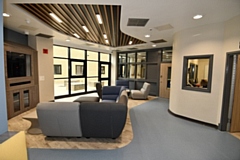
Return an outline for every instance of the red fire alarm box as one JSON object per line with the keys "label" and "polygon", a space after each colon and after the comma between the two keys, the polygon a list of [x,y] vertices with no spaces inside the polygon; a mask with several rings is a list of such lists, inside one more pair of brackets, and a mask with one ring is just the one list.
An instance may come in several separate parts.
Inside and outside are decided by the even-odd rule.
{"label": "red fire alarm box", "polygon": [[48,49],[43,49],[43,54],[48,54]]}

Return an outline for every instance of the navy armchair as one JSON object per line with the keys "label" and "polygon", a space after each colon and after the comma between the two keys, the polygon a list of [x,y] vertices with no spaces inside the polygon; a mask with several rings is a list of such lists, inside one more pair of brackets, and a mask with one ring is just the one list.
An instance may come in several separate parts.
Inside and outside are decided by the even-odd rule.
{"label": "navy armchair", "polygon": [[124,89],[129,89],[129,80],[116,80],[116,86],[123,86],[126,88]]}
{"label": "navy armchair", "polygon": [[125,88],[122,86],[104,86],[102,92],[102,101],[105,102],[116,102],[118,99],[121,93]]}

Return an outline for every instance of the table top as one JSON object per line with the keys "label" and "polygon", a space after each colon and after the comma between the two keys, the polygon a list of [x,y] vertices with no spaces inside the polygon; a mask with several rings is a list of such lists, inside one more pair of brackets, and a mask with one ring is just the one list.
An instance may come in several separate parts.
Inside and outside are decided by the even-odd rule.
{"label": "table top", "polygon": [[36,111],[32,111],[34,112],[31,112],[27,114],[22,117],[24,119],[38,119]]}

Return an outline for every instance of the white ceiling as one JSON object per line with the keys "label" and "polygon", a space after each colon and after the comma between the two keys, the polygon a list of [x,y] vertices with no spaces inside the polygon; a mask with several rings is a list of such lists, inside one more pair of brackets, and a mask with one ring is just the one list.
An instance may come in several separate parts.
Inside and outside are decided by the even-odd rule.
{"label": "white ceiling", "polygon": [[[34,35],[41,33],[55,36],[53,39],[55,44],[67,45],[79,48],[88,49],[106,52],[111,52],[111,50],[125,50],[128,48],[137,48],[139,49],[152,48],[152,40],[164,39],[168,42],[159,44],[155,47],[161,47],[172,46],[173,38],[174,33],[185,29],[207,24],[214,23],[223,22],[231,18],[240,14],[240,0],[120,0],[69,0],[47,0],[4,0],[4,11],[10,14],[11,18],[4,18],[4,26],[21,33],[28,31],[30,35]],[[94,44],[74,38],[70,37],[70,42],[65,41],[68,37],[52,29],[26,12],[11,3],[48,3],[91,4],[122,5],[121,16],[121,21],[120,25],[121,31],[129,35],[144,41],[148,43],[144,44],[113,48],[97,44]],[[148,18],[150,19],[145,27],[128,27],[127,24],[128,18]],[[154,28],[161,26],[169,24],[174,27],[171,29],[160,31]],[[197,14],[202,14],[203,18],[199,20],[193,20],[193,16]],[[28,30],[18,27],[22,25],[36,28],[36,30]],[[151,38],[145,38],[145,34],[150,34]]]}

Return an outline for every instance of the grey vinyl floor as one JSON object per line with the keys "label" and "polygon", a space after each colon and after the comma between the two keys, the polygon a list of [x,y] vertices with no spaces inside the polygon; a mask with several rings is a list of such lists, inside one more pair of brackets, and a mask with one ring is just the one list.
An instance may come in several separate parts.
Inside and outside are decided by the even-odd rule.
{"label": "grey vinyl floor", "polygon": [[28,149],[29,159],[32,160],[240,160],[240,140],[225,132],[220,131],[210,127],[176,117],[168,113],[168,100],[166,99],[158,98],[133,108],[130,112],[130,115],[132,123],[134,137],[131,143],[125,147],[119,149],[109,150],[75,150],[45,149]]}

